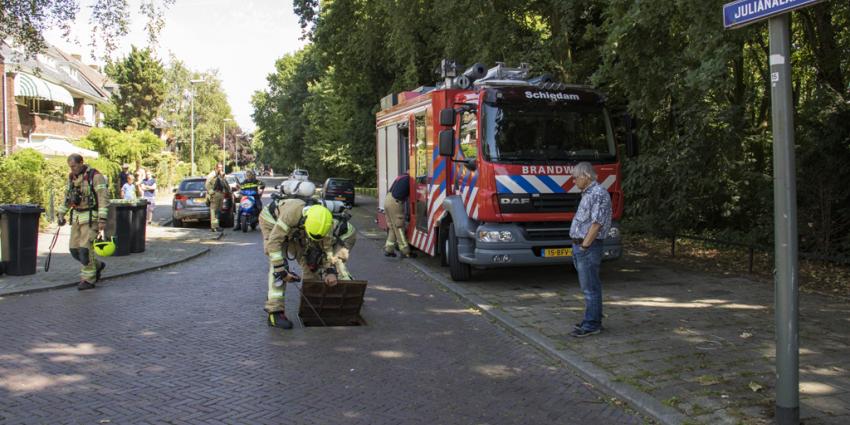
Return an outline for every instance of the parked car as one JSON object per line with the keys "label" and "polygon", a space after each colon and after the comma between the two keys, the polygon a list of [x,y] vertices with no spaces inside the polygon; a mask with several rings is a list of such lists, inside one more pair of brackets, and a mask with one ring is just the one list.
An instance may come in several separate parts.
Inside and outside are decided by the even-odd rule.
{"label": "parked car", "polygon": [[245,171],[236,171],[231,174],[238,180],[236,181],[240,184],[245,180],[246,176]]}
{"label": "parked car", "polygon": [[290,174],[290,178],[293,179],[305,181],[309,181],[309,174],[307,170],[303,169],[296,169]]}
{"label": "parked car", "polygon": [[[205,177],[189,177],[184,179],[174,191],[174,195],[172,203],[172,225],[175,227],[182,227],[184,223],[206,221],[210,221],[210,209],[206,202]],[[233,200],[225,197],[222,207],[220,221],[221,227],[229,227],[233,226]]]}
{"label": "parked car", "polygon": [[353,180],[342,178],[332,178],[327,178],[322,187],[322,199],[329,200],[339,200],[344,202],[351,206],[355,206],[355,188]]}

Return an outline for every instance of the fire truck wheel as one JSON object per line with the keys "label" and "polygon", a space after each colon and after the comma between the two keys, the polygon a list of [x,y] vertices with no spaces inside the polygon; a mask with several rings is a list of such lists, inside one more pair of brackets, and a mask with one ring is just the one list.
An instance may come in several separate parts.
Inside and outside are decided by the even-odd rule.
{"label": "fire truck wheel", "polygon": [[466,281],[470,279],[471,275],[471,267],[469,264],[461,263],[459,259],[458,250],[458,241],[455,233],[454,226],[450,226],[449,229],[448,248],[448,252],[447,252],[451,278],[455,281]]}
{"label": "fire truck wheel", "polygon": [[438,235],[440,243],[440,264],[444,267],[449,265],[448,259],[449,245],[448,235],[448,231],[447,227],[452,225],[450,222],[448,226],[444,225],[439,228]]}

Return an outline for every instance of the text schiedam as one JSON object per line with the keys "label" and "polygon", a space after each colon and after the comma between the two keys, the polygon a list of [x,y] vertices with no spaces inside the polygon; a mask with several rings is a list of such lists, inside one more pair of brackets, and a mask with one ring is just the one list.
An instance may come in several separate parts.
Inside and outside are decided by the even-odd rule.
{"label": "text schiedam", "polygon": [[556,92],[530,91],[525,91],[524,94],[527,99],[539,99],[553,101],[576,101],[580,100],[580,95],[575,94]]}

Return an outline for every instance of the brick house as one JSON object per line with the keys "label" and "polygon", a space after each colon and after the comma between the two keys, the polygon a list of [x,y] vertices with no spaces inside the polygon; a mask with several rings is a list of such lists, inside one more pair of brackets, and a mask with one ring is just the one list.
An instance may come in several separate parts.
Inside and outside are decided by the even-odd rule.
{"label": "brick house", "polygon": [[0,75],[2,79],[2,112],[0,116],[0,127],[3,145],[0,154],[7,155],[19,148],[30,147],[46,152],[42,148],[49,144],[59,146],[65,151],[75,149],[69,142],[84,137],[94,127],[102,125],[101,105],[109,102],[110,88],[109,80],[95,68],[82,63],[80,56],[67,54],[54,46],[49,45],[44,51],[29,57],[20,49],[0,41]]}

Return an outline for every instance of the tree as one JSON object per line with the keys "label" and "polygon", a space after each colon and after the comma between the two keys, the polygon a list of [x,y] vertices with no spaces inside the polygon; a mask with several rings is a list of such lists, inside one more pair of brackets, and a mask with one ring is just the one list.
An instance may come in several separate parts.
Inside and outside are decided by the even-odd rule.
{"label": "tree", "polygon": [[[194,108],[195,122],[195,158],[199,170],[211,169],[214,164],[222,158],[221,144],[224,118],[232,118],[232,111],[216,70],[200,72],[190,70],[177,58],[172,55],[164,71],[165,93],[159,111],[160,122],[167,130],[168,144],[171,150],[179,153],[179,157],[184,161],[190,161],[191,121],[191,104],[193,89],[195,94]],[[233,122],[226,126],[228,144],[227,145],[229,162],[234,160],[233,141],[241,131]],[[203,83],[193,85],[190,80],[203,80]],[[247,152],[240,151],[240,163]]]}
{"label": "tree", "polygon": [[[33,54],[43,50],[46,46],[43,33],[50,28],[59,28],[66,38],[70,36],[71,26],[77,17],[80,7],[76,0],[5,0],[0,3],[0,40],[11,38],[13,43],[24,47],[26,52]],[[128,34],[131,17],[129,2],[125,0],[96,0],[89,6],[91,13],[89,24],[92,29],[92,57],[98,56],[95,52],[102,46],[102,58],[108,58],[115,50],[120,39]],[[163,14],[166,9],[174,4],[175,0],[142,0],[139,7],[139,13],[147,18],[146,28],[151,46],[155,46],[164,24]]]}
{"label": "tree", "polygon": [[89,134],[78,142],[80,146],[96,151],[106,159],[118,164],[131,163],[141,165],[143,159],[160,152],[164,146],[163,142],[155,135],[149,131],[120,132],[109,128],[93,128]]}
{"label": "tree", "polygon": [[152,52],[149,48],[139,49],[133,46],[129,55],[116,63],[109,64],[106,69],[107,74],[119,84],[119,92],[112,95],[112,102],[115,108],[106,119],[106,124],[115,129],[148,129],[152,121],[157,115],[166,93],[166,85],[164,81],[164,71],[162,63],[154,57]]}
{"label": "tree", "polygon": [[[770,78],[766,24],[726,32],[716,18],[725,0],[644,2],[625,0],[491,0],[484,2],[458,2],[450,0],[421,0],[400,5],[397,0],[345,1],[295,0],[294,6],[306,38],[312,42],[302,52],[282,58],[275,73],[269,76],[269,89],[254,96],[255,114],[262,160],[290,167],[302,161],[324,173],[347,173],[369,184],[371,163],[374,153],[374,115],[381,96],[435,83],[434,69],[442,58],[452,58],[463,64],[530,63],[534,73],[548,73],[567,83],[592,84],[607,93],[613,115],[626,111],[637,118],[643,153],[640,158],[624,161],[627,217],[635,224],[646,224],[653,230],[668,228],[767,243],[772,232],[772,139],[770,122]],[[806,250],[850,253],[850,194],[845,183],[850,177],[850,129],[850,8],[850,2],[823,2],[792,14],[794,82],[797,130],[801,247]]]}
{"label": "tree", "polygon": [[309,85],[318,79],[320,74],[313,49],[307,48],[296,53],[287,55],[276,61],[275,67],[276,72],[268,76],[269,89],[253,94],[252,103],[255,110],[252,117],[259,129],[258,138],[262,147],[260,154],[262,161],[280,170],[294,168],[304,164],[304,149],[307,124],[304,114],[304,105],[309,95],[308,91]]}

